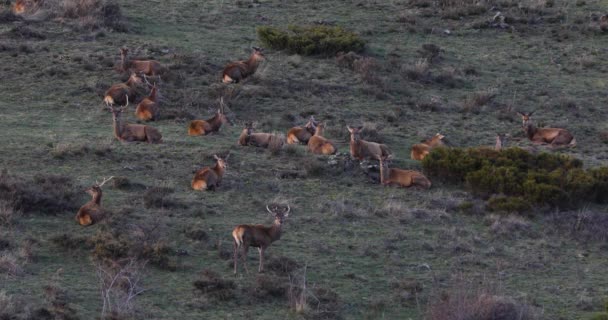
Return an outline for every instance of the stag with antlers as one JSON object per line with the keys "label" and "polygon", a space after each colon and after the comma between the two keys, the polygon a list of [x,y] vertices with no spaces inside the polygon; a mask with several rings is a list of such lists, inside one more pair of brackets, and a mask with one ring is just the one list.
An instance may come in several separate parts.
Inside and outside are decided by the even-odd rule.
{"label": "stag with antlers", "polygon": [[225,113],[225,105],[223,97],[220,100],[220,106],[215,114],[212,118],[205,120],[195,120],[191,121],[188,127],[188,135],[193,136],[201,136],[209,134],[214,132],[218,132],[223,124],[230,123],[230,121]]}
{"label": "stag with antlers", "polygon": [[83,226],[89,226],[99,222],[106,216],[107,212],[101,207],[102,191],[101,187],[106,183],[114,177],[112,175],[111,177],[103,179],[101,183],[97,182],[92,186],[84,191],[90,195],[91,195],[92,199],[80,208],[75,218],[78,223]]}
{"label": "stag with antlers", "polygon": [[271,206],[273,207],[266,206],[267,211],[274,217],[273,225],[267,226],[259,224],[253,225],[249,224],[239,225],[233,229],[232,234],[234,242],[234,273],[237,274],[237,262],[239,249],[242,248],[242,253],[243,263],[246,271],[248,274],[247,263],[247,255],[249,247],[257,247],[259,252],[259,265],[258,272],[264,272],[263,260],[265,250],[274,242],[280,239],[282,230],[282,226],[290,211],[290,206],[288,205],[281,211],[278,205]]}
{"label": "stag with antlers", "polygon": [[223,71],[222,76],[222,83],[237,83],[251,75],[255,73],[261,61],[263,61],[265,58],[261,48],[253,47],[253,51],[249,59],[240,61],[232,62],[226,65]]}
{"label": "stag with antlers", "polygon": [[204,167],[196,172],[191,183],[191,187],[195,190],[203,191],[208,190],[215,190],[220,184],[226,169],[227,165],[227,160],[231,154],[229,154],[223,159],[215,155],[213,156],[216,161],[215,167]]}
{"label": "stag with antlers", "polygon": [[141,141],[151,143],[162,143],[162,135],[158,130],[148,125],[130,124],[122,123],[121,115],[128,107],[130,98],[126,97],[126,105],[121,107],[116,107],[113,105],[108,106],[109,110],[113,116],[113,123],[114,135],[119,141],[128,142]]}

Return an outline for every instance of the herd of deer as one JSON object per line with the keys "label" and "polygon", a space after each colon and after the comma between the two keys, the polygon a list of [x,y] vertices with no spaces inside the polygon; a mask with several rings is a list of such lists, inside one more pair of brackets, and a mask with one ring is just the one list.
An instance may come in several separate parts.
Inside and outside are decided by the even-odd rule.
{"label": "herd of deer", "polygon": [[[150,84],[147,77],[162,77],[167,70],[156,60],[130,60],[127,48],[120,48],[121,60],[120,71],[131,73],[126,82],[111,86],[106,92],[103,100],[113,117],[114,137],[123,142],[139,141],[151,143],[162,143],[162,136],[158,130],[148,125],[123,123],[120,115],[127,109],[130,101],[135,101],[137,94],[136,87],[146,82],[151,88],[150,93],[138,103],[135,112],[137,119],[144,121],[159,120],[159,90],[156,84]],[[312,154],[333,155],[338,152],[336,145],[331,141],[323,136],[325,125],[311,116],[306,124],[288,129],[286,139],[280,134],[254,132],[253,123],[246,124],[237,141],[240,146],[274,147],[281,148],[284,143],[305,145]],[[419,171],[390,168],[388,164],[393,155],[386,145],[361,139],[362,127],[346,127],[350,134],[349,150],[351,157],[360,161],[367,160],[374,160],[379,162],[380,184],[427,189],[431,187],[431,182]],[[234,243],[234,272],[237,272],[237,258],[240,250],[245,264],[248,247],[258,247],[260,258],[258,271],[263,272],[263,257],[265,249],[272,243],[280,239],[282,225],[290,210],[288,205],[284,208],[275,205],[271,208],[267,205],[267,211],[274,216],[274,222],[271,226],[259,225],[238,225],[232,232]],[[566,146],[574,146],[576,141],[571,133],[562,128],[537,128],[531,121],[532,112],[528,113],[517,112],[522,118],[522,127],[528,139],[535,143],[547,144],[553,147]],[[255,73],[258,67],[265,57],[261,49],[254,47],[250,59],[230,63],[226,65],[222,73],[221,81],[226,84],[239,82]],[[227,167],[228,154],[224,159],[214,154],[215,162],[214,167],[205,167],[196,171],[190,186],[195,190],[213,190],[219,187]],[[102,187],[112,176],[86,190],[93,198],[78,211],[76,219],[80,225],[87,226],[98,222],[106,215],[101,207]],[[189,136],[204,136],[219,131],[223,124],[231,123],[225,113],[225,105],[222,97],[218,111],[208,120],[194,120],[189,125],[187,131]],[[445,146],[444,135],[438,133],[431,138],[412,146],[410,155],[413,160],[422,160],[435,148]],[[500,150],[506,145],[506,135],[498,134],[495,149]]]}

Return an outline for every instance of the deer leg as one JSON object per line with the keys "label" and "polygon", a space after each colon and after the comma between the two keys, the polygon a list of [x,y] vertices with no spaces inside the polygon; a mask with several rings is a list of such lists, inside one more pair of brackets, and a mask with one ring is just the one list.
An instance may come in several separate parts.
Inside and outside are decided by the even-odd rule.
{"label": "deer leg", "polygon": [[244,268],[247,274],[249,274],[248,268],[247,265],[247,261],[248,245],[242,244],[243,248],[242,256],[243,260]]}
{"label": "deer leg", "polygon": [[237,274],[237,269],[238,251],[238,245],[236,241],[234,241],[234,250],[233,254],[234,268],[234,274]]}
{"label": "deer leg", "polygon": [[264,271],[264,265],[263,261],[264,253],[264,249],[263,247],[259,247],[258,249],[259,253],[259,266],[258,271],[259,273],[263,273]]}

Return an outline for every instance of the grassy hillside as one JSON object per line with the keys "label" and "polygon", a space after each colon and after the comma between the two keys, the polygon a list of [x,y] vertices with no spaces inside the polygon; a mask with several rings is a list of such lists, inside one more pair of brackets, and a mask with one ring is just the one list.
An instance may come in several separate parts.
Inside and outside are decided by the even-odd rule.
{"label": "grassy hillside", "polygon": [[[285,318],[406,319],[440,319],[438,303],[466,298],[469,293],[488,293],[509,297],[547,319],[584,319],[600,309],[608,295],[608,280],[605,276],[608,244],[606,206],[592,205],[563,212],[540,208],[525,216],[501,216],[485,213],[482,202],[451,185],[435,181],[429,191],[380,187],[376,173],[348,160],[348,125],[366,125],[368,138],[388,145],[395,153],[394,167],[422,170],[421,163],[409,159],[410,146],[441,131],[454,146],[492,146],[496,133],[511,133],[510,144],[529,148],[515,110],[534,111],[537,123],[569,129],[577,138],[577,148],[555,151],[581,158],[586,168],[605,165],[608,155],[606,109],[608,34],[601,30],[599,17],[607,12],[608,0],[556,1],[405,1],[250,1],[126,0],[119,3],[129,32],[82,29],[82,21],[54,19],[41,21],[0,19],[0,130],[4,138],[0,148],[0,166],[14,179],[31,183],[30,194],[70,194],[70,203],[44,213],[42,206],[0,225],[0,313],[10,308],[23,319],[42,306],[56,313],[72,313],[82,320],[99,317],[103,308],[95,257],[126,257],[145,251],[140,287],[147,290],[133,300],[134,319],[281,319]],[[114,70],[122,45],[165,64],[173,76],[161,84],[162,119],[150,124],[162,131],[164,143],[157,145],[120,143],[113,138],[111,114],[102,108],[101,95],[110,85],[126,79]],[[267,60],[253,77],[238,86],[219,83],[223,64],[248,57],[252,45],[259,45],[255,27],[266,25],[284,27],[291,25],[329,24],[357,32],[365,42],[368,67],[350,69],[342,58],[294,55],[266,49]],[[249,250],[249,273],[232,274],[232,227],[244,223],[272,223],[264,207],[271,202],[289,203],[292,208],[281,240],[273,244],[266,255],[270,271],[261,277],[256,274],[257,250]],[[235,144],[245,122],[256,121],[259,131],[285,133],[291,126],[303,124],[310,114],[327,123],[326,136],[335,141],[341,154],[334,157],[313,156],[301,145],[276,152]],[[114,214],[102,223],[84,229],[73,221],[78,207],[88,201],[83,189],[105,176],[121,177],[104,187],[103,205]],[[231,154],[223,185],[215,192],[194,192],[189,185],[195,170],[213,163],[213,154]],[[202,137],[186,136],[188,121],[207,118],[216,111],[220,95],[228,97],[228,114],[235,125],[223,127],[218,134]],[[306,266],[309,311],[297,314],[290,305],[288,287],[298,279]],[[218,281],[218,276],[235,284],[220,292],[203,292],[192,285],[196,280]],[[47,175],[60,175],[64,180],[40,182]],[[129,122],[136,122],[131,108],[124,116]],[[505,20],[501,26],[493,17],[500,11]],[[14,212],[5,200],[1,212]]]}

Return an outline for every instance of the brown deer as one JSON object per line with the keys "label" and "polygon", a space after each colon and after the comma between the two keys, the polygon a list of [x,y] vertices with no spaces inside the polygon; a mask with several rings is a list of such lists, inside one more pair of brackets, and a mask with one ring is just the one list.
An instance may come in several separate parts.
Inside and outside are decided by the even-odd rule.
{"label": "brown deer", "polygon": [[391,156],[391,152],[385,144],[381,144],[373,142],[365,141],[360,138],[360,133],[363,127],[353,127],[347,126],[347,128],[350,133],[350,153],[352,157],[361,161],[365,159],[372,159],[379,160],[381,156],[389,157]]}
{"label": "brown deer", "polygon": [[113,105],[109,106],[110,111],[113,116],[113,121],[114,135],[119,141],[126,142],[144,141],[150,143],[162,143],[162,135],[158,130],[148,125],[130,124],[123,123],[121,117],[122,112],[127,109],[129,102],[128,96],[126,98],[126,105],[118,108]]}
{"label": "brown deer", "polygon": [[319,123],[316,128],[315,133],[309,140],[307,145],[310,152],[314,154],[331,155],[335,154],[337,151],[337,149],[333,143],[329,140],[322,136],[325,127],[325,123]]}
{"label": "brown deer", "polygon": [[444,141],[445,136],[439,133],[436,134],[436,135],[429,139],[418,144],[414,144],[411,149],[411,159],[416,160],[422,160],[429,154],[432,149],[437,147],[446,145]]}
{"label": "brown deer", "polygon": [[500,133],[496,135],[496,143],[494,148],[496,151],[500,151],[506,147],[507,143],[507,139],[509,135],[505,133],[504,134],[500,134]]}
{"label": "brown deer", "polygon": [[32,13],[38,9],[43,2],[43,0],[16,0],[12,8],[12,12],[17,15],[22,14],[28,12]]}
{"label": "brown deer", "polygon": [[222,97],[220,100],[220,107],[212,118],[205,120],[194,120],[190,122],[188,129],[188,135],[193,136],[201,136],[209,134],[214,132],[218,132],[223,124],[230,123],[230,121],[225,114],[225,106]]}
{"label": "brown deer", "polygon": [[318,125],[313,116],[311,116],[308,122],[303,126],[297,126],[290,129],[287,133],[287,144],[307,144],[309,140],[314,134],[316,130],[316,126]]}
{"label": "brown deer", "polygon": [[608,15],[602,15],[599,20],[600,21],[599,26],[600,26],[600,30],[604,32],[608,32]]}
{"label": "brown deer", "polygon": [[382,185],[395,185],[406,188],[411,187],[416,187],[424,189],[429,189],[431,186],[431,182],[421,173],[417,171],[411,170],[406,170],[391,168],[388,167],[388,157],[384,156],[379,157],[380,167],[380,181]]}
{"label": "brown deer", "polygon": [[565,129],[559,128],[537,128],[532,121],[531,117],[534,112],[527,113],[517,112],[522,118],[522,127],[528,139],[536,144],[548,144],[552,147],[561,147],[565,146],[574,147],[576,144],[576,140],[572,134]]}
{"label": "brown deer", "polygon": [[151,90],[149,96],[143,99],[137,106],[135,112],[136,117],[140,120],[145,121],[157,120],[159,115],[158,100],[157,96],[159,92],[155,84]]}
{"label": "brown deer", "polygon": [[253,47],[253,51],[249,59],[240,61],[232,62],[226,65],[223,71],[222,76],[222,83],[237,83],[251,75],[255,73],[259,65],[265,58],[261,48]]}
{"label": "brown deer", "polygon": [[140,78],[134,73],[132,73],[128,80],[124,83],[116,84],[111,86],[106,92],[104,96],[104,101],[108,107],[115,104],[120,105],[124,105],[127,103],[126,98],[132,101],[134,101],[136,97],[137,93],[136,89],[142,82]]}
{"label": "brown deer", "polygon": [[128,71],[142,74],[146,76],[160,76],[164,73],[164,69],[159,61],[153,60],[137,60],[129,59],[128,54],[129,49],[125,48],[120,48],[121,58],[121,71],[124,72],[128,72]]}
{"label": "brown deer", "polygon": [[207,190],[214,190],[219,187],[224,174],[227,167],[227,160],[229,155],[223,159],[214,154],[214,158],[216,161],[215,167],[204,167],[196,172],[193,178],[191,185],[194,190],[204,191]]}
{"label": "brown deer", "polygon": [[92,199],[81,207],[76,215],[75,219],[80,225],[85,226],[89,226],[99,222],[106,216],[107,212],[101,207],[102,191],[101,187],[107,182],[114,177],[109,178],[105,179],[105,177],[101,183],[98,182],[89,188],[84,191],[91,195]]}
{"label": "brown deer", "polygon": [[274,222],[271,226],[267,226],[259,224],[253,225],[239,225],[233,229],[232,234],[234,241],[234,273],[237,274],[237,264],[239,248],[242,248],[242,252],[243,264],[247,273],[248,273],[247,262],[248,247],[257,247],[259,251],[259,265],[258,272],[264,272],[264,264],[263,260],[265,250],[274,242],[280,239],[282,230],[282,225],[284,222],[290,211],[289,204],[283,211],[279,211],[279,207],[275,205],[272,209],[268,206],[265,207],[269,213],[274,216]]}
{"label": "brown deer", "polygon": [[279,149],[284,143],[283,137],[275,134],[267,133],[258,133],[254,132],[253,124],[249,123],[243,130],[238,140],[238,144],[242,146],[246,146],[251,145],[259,147],[267,148],[272,145],[277,146]]}

